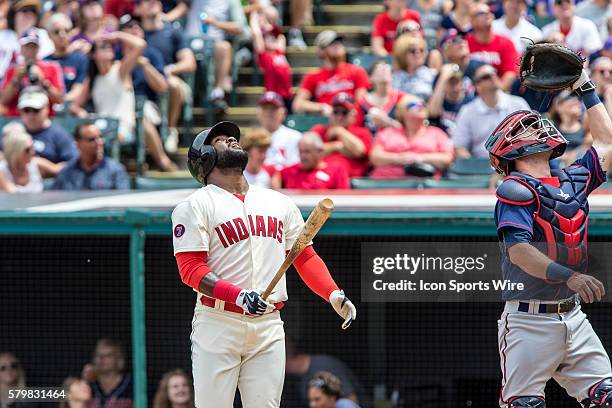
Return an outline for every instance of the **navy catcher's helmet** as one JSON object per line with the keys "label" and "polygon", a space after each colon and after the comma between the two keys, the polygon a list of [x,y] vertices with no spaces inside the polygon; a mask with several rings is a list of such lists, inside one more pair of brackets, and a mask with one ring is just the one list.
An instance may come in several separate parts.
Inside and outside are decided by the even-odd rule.
{"label": "navy catcher's helmet", "polygon": [[240,128],[235,124],[228,121],[222,121],[212,127],[201,132],[196,136],[191,145],[188,152],[188,158],[187,162],[188,168],[192,176],[201,184],[206,185],[206,178],[215,166],[217,159],[217,153],[215,148],[210,144],[213,138],[220,135],[224,135],[229,137],[233,137],[238,141],[240,138]]}

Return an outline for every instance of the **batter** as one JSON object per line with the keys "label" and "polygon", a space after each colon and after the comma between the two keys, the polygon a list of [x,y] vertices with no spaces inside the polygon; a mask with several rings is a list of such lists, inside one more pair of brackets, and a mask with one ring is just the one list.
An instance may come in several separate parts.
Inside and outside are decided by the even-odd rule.
{"label": "batter", "polygon": [[[297,237],[304,224],[300,211],[290,198],[276,191],[248,185],[243,173],[249,156],[239,145],[240,129],[232,122],[221,122],[195,137],[188,154],[188,166],[193,176],[205,186],[177,205],[172,215],[174,252],[182,281],[198,292],[192,325],[192,365],[195,393],[195,405],[199,408],[231,408],[238,386],[244,408],[279,408],[284,377],[285,353],[283,322],[279,312],[288,298],[284,275],[266,302],[260,295],[272,279]],[[356,317],[356,308],[337,286],[324,263],[309,245],[294,262],[297,271],[309,288],[329,302],[344,321],[342,326],[345,330]]]}
{"label": "batter", "polygon": [[549,161],[564,154],[567,142],[553,125],[534,111],[517,111],[506,117],[485,142],[492,164],[498,172],[507,176],[497,190],[495,219],[502,250],[502,271],[504,279],[524,283],[524,290],[504,291],[505,308],[499,321],[498,339],[502,374],[500,407],[546,407],[544,391],[547,380],[553,378],[585,408],[612,407],[612,376],[609,357],[580,306],[581,301],[589,303],[602,299],[605,294],[603,283],[587,274],[587,247],[588,195],[606,180],[605,172],[609,166],[612,142],[612,127],[608,113],[597,97],[594,86],[583,69],[582,75],[572,87],[585,104],[594,145],[571,165],[560,170],[551,170]]}

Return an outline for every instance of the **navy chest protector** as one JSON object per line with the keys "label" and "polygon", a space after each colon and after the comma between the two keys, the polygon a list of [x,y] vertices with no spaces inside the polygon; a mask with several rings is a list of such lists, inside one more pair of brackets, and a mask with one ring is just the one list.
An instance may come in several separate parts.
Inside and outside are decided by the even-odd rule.
{"label": "navy chest protector", "polygon": [[564,169],[550,171],[552,175],[559,179],[559,187],[546,184],[537,179],[522,173],[514,172],[504,180],[497,190],[497,196],[500,201],[516,205],[530,205],[535,203],[536,209],[533,215],[534,219],[534,241],[541,237],[542,242],[532,242],[538,247],[552,260],[579,271],[587,270],[587,234],[588,214],[587,187],[589,183],[590,175],[589,170],[581,166],[571,166]]}

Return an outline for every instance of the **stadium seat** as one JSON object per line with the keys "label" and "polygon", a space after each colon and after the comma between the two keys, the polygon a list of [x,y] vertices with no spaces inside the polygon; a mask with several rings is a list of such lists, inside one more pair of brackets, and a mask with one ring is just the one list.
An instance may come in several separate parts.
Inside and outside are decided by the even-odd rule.
{"label": "stadium seat", "polygon": [[534,20],[533,22],[535,26],[541,29],[541,28],[550,23],[556,20],[554,16],[534,16]]}
{"label": "stadium seat", "polygon": [[495,172],[491,166],[488,158],[458,158],[451,166],[448,171],[449,175],[456,176],[484,176],[493,174]]}
{"label": "stadium seat", "polygon": [[429,189],[459,189],[482,188],[488,188],[489,184],[489,177],[470,177],[466,178],[448,179],[441,179],[437,180],[433,179],[429,179],[425,180],[423,186]]}
{"label": "stadium seat", "polygon": [[359,53],[352,57],[350,62],[363,68],[368,72],[370,68],[376,61],[382,60],[391,64],[392,62],[392,56],[383,57],[368,53]]}
{"label": "stadium seat", "polygon": [[330,121],[325,117],[320,115],[312,114],[296,114],[288,115],[285,121],[285,125],[290,128],[296,130],[300,132],[305,132],[311,129],[314,125],[321,124],[326,124]]}
{"label": "stadium seat", "polygon": [[138,190],[158,190],[181,189],[191,188],[196,189],[202,187],[196,180],[190,177],[183,177],[179,178],[169,177],[154,177],[136,176],[135,181],[135,188]]}
{"label": "stadium seat", "polygon": [[412,189],[421,188],[423,181],[420,179],[415,178],[393,179],[382,179],[360,178],[351,178],[351,187],[354,189]]}

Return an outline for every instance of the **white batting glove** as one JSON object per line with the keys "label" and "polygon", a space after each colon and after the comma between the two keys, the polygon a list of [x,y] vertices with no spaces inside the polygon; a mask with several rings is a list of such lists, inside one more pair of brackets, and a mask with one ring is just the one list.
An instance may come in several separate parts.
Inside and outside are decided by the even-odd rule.
{"label": "white batting glove", "polygon": [[254,316],[260,316],[266,313],[272,312],[275,308],[274,305],[264,300],[257,291],[253,290],[248,290],[241,290],[236,299],[235,303],[243,309],[247,313]]}
{"label": "white batting glove", "polygon": [[337,314],[341,316],[345,320],[341,326],[343,330],[347,329],[350,325],[356,318],[357,313],[354,305],[348,298],[345,294],[343,290],[334,290],[329,297],[330,302]]}

